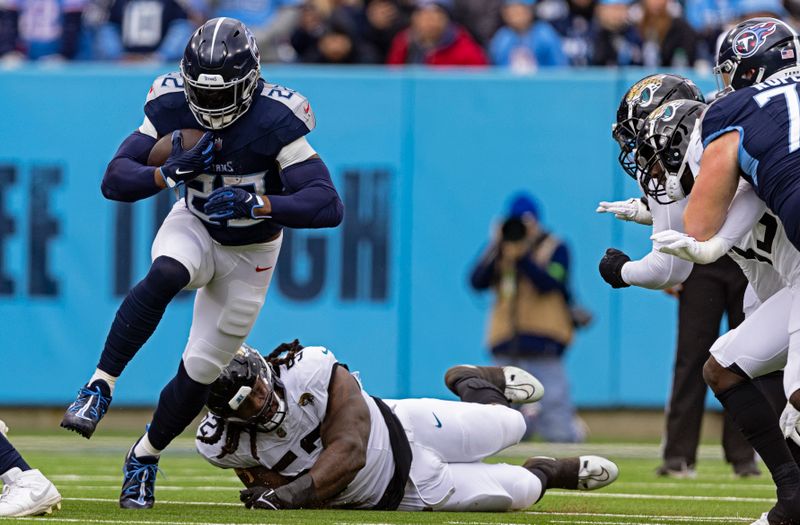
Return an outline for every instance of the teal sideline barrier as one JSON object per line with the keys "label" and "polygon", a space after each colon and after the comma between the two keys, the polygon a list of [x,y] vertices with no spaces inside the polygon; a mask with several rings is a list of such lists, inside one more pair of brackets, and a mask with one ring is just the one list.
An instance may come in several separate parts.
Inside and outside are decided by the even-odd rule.
{"label": "teal sideline barrier", "polygon": [[[468,273],[512,192],[528,188],[542,202],[544,223],[569,243],[573,258],[572,286],[579,301],[595,313],[594,325],[579,334],[567,357],[575,399],[582,407],[663,406],[668,390],[675,335],[676,303],[662,292],[628,289],[613,292],[599,277],[596,264],[608,246],[617,246],[637,258],[649,250],[649,229],[594,214],[597,201],[636,195],[637,186],[618,169],[610,129],[620,96],[642,71],[555,72],[526,78],[490,72],[265,67],[266,77],[308,95],[317,115],[318,127],[308,138],[328,164],[347,207],[345,224],[336,230],[288,232],[263,313],[248,341],[265,351],[296,336],[307,344],[324,344],[359,372],[369,392],[383,396],[449,396],[443,384],[443,371],[452,364],[489,362],[482,338],[491,297],[474,293],[467,284]],[[0,353],[0,404],[65,404],[94,368],[116,308],[131,285],[144,275],[148,266],[150,241],[170,203],[169,193],[131,206],[104,200],[98,188],[105,166],[121,140],[141,123],[144,97],[157,70],[86,65],[79,67],[5,70],[0,72]],[[171,305],[158,330],[119,380],[115,405],[150,405],[177,368],[191,321],[192,297],[186,292]]]}

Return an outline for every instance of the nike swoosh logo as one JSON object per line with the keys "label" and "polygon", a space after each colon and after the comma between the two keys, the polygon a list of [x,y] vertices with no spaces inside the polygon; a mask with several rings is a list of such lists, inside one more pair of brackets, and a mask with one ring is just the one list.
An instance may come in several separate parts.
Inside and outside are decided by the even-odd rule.
{"label": "nike swoosh logo", "polygon": [[193,172],[193,170],[185,170],[177,169],[175,173],[178,175],[188,174]]}
{"label": "nike swoosh logo", "polygon": [[442,427],[442,423],[441,422],[438,418],[435,413],[432,413],[436,421],[436,425],[435,426],[436,428],[440,428]]}
{"label": "nike swoosh logo", "polygon": [[30,494],[31,500],[35,503],[37,503],[44,498],[49,488],[49,487],[45,486],[38,494],[34,493]]}
{"label": "nike swoosh logo", "polygon": [[256,268],[256,272],[261,272],[266,271],[274,267],[273,266],[265,267],[263,267],[257,266]]}

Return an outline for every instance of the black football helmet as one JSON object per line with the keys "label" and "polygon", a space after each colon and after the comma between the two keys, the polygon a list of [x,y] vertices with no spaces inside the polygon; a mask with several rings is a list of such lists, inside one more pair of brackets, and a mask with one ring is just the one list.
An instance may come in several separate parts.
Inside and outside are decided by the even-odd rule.
{"label": "black football helmet", "polygon": [[642,122],[654,109],[667,102],[681,99],[704,102],[703,94],[697,86],[689,79],[678,75],[670,74],[654,74],[646,77],[637,82],[626,92],[621,101],[618,109],[616,122],[612,127],[612,135],[619,145],[620,149],[618,160],[624,171],[636,180],[636,165],[634,153],[636,137]]}
{"label": "black football helmet", "polygon": [[[260,430],[267,432],[274,430],[282,424],[287,412],[286,403],[276,390],[283,390],[282,383],[266,360],[253,347],[243,344],[229,365],[223,369],[220,375],[211,385],[206,405],[212,413],[220,417],[233,421],[254,425]],[[259,412],[246,420],[237,417],[236,412],[245,400],[257,387],[259,379],[267,390],[265,401]]]}
{"label": "black football helmet", "polygon": [[768,17],[757,17],[741,22],[728,31],[724,37],[717,55],[717,63],[713,70],[717,80],[717,86],[722,91],[730,89],[737,90],[764,81],[783,70],[800,67],[800,41],[795,30],[783,21]]}
{"label": "black football helmet", "polygon": [[195,31],[187,44],[181,64],[185,93],[190,108],[196,119],[204,128],[217,130],[228,126],[244,114],[251,105],[260,74],[260,57],[255,38],[243,23],[233,18],[221,17],[209,20]]}
{"label": "black football helmet", "polygon": [[685,100],[676,100],[657,107],[644,121],[637,135],[635,156],[637,165],[640,185],[645,193],[661,204],[667,204],[681,199],[689,194],[694,183],[694,175],[688,167],[686,160],[688,148],[694,132],[707,106],[704,102]]}

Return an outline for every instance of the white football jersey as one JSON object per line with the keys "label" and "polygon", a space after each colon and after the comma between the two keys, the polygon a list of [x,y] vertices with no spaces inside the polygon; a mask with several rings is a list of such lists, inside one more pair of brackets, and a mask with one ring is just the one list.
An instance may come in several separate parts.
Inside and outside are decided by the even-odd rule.
{"label": "white football jersey", "polygon": [[[306,472],[315,464],[322,450],[320,431],[326,415],[329,384],[337,361],[333,353],[323,347],[307,347],[296,354],[294,364],[279,366],[280,379],[284,384],[287,413],[281,426],[270,432],[257,432],[255,458],[251,450],[251,437],[248,432],[242,431],[237,449],[234,453],[223,455],[222,450],[227,440],[227,425],[225,421],[209,413],[198,427],[197,436],[206,438],[218,435],[219,439],[210,445],[198,439],[196,443],[198,452],[211,463],[222,468],[247,468],[261,465],[288,477],[294,477]],[[386,423],[374,400],[362,389],[362,394],[370,412],[371,424],[366,463],[346,489],[331,500],[331,505],[357,508],[371,508],[379,502],[394,473],[394,461]],[[226,426],[220,435],[219,425]]]}

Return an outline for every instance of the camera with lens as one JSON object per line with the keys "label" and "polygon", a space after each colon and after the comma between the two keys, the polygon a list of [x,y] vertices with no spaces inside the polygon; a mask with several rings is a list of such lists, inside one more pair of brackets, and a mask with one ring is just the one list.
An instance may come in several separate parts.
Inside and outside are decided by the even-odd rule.
{"label": "camera with lens", "polygon": [[502,242],[516,242],[525,238],[527,234],[527,226],[520,217],[511,217],[502,224],[501,230]]}

